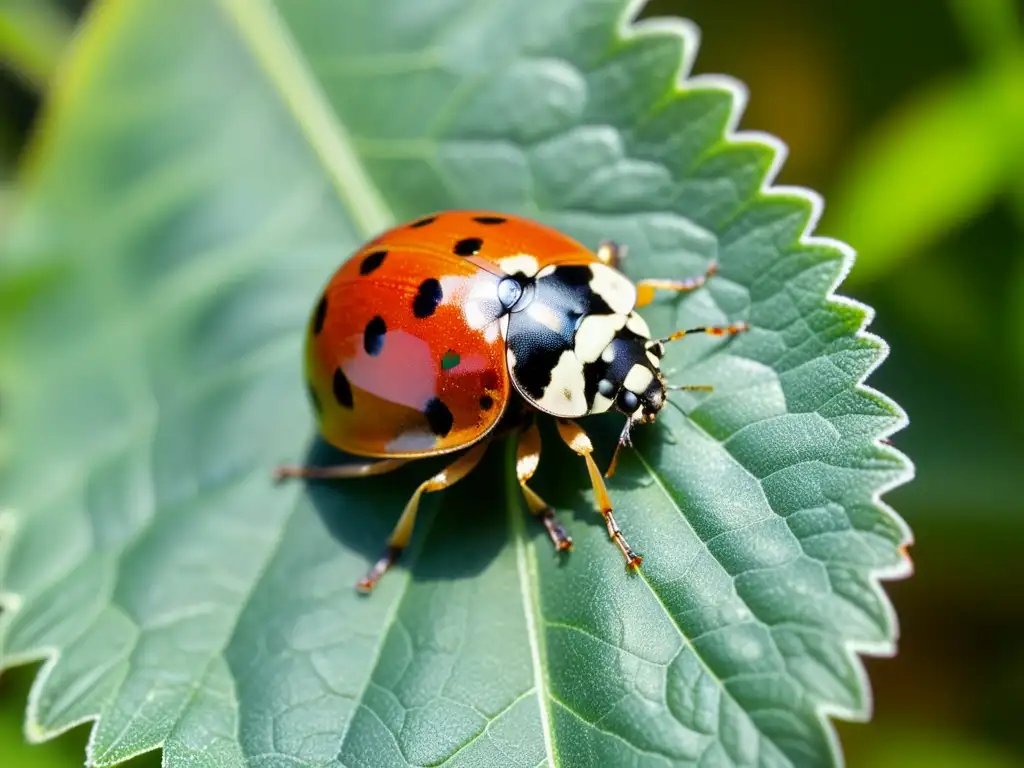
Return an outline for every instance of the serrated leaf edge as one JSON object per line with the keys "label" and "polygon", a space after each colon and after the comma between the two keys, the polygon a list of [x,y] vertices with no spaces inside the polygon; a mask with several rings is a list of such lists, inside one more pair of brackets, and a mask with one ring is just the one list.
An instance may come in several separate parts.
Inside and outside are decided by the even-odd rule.
{"label": "serrated leaf edge", "polygon": [[869,571],[873,590],[893,629],[892,638],[884,642],[846,640],[841,644],[857,675],[859,688],[863,695],[863,705],[859,710],[821,701],[814,707],[817,718],[828,739],[836,766],[846,765],[832,717],[852,721],[869,721],[873,707],[872,689],[861,656],[888,657],[895,655],[899,632],[898,614],[881,585],[882,580],[896,580],[913,575],[913,565],[906,549],[913,544],[913,534],[908,524],[881,497],[886,493],[914,478],[915,467],[906,455],[886,442],[889,437],[909,425],[909,417],[897,403],[865,382],[890,354],[889,344],[868,330],[876,312],[870,306],[836,293],[852,269],[857,256],[849,244],[833,238],[813,234],[823,212],[824,200],[818,192],[807,187],[773,184],[788,156],[788,147],[780,138],[763,131],[737,129],[750,96],[745,83],[725,74],[690,75],[700,46],[701,31],[691,20],[679,18],[637,19],[647,0],[629,0],[620,21],[619,33],[626,40],[657,33],[678,35],[683,45],[683,60],[676,77],[675,95],[700,87],[729,92],[733,103],[723,135],[725,144],[758,143],[772,150],[773,158],[754,198],[798,197],[809,204],[810,214],[797,241],[799,246],[832,248],[842,255],[842,266],[823,298],[827,305],[851,307],[863,314],[863,321],[853,336],[867,341],[878,350],[874,362],[856,381],[855,390],[875,398],[896,417],[895,422],[872,440],[875,445],[895,454],[904,467],[904,473],[874,489],[872,504],[897,524],[902,534],[901,563],[889,568],[876,568]]}

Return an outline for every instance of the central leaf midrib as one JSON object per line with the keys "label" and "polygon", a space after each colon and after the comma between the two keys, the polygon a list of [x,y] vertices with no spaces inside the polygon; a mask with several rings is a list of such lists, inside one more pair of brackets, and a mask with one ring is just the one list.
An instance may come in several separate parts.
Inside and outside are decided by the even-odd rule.
{"label": "central leaf midrib", "polygon": [[517,571],[520,583],[526,629],[534,675],[534,689],[537,696],[545,749],[545,758],[548,765],[554,768],[558,765],[552,730],[552,719],[549,704],[549,693],[545,670],[546,660],[544,641],[540,631],[540,620],[538,586],[535,575],[536,568],[532,579],[529,566],[531,551],[528,546],[524,516],[519,501],[519,486],[516,477],[517,443],[516,439],[507,439],[506,444],[505,478],[506,490],[506,502],[510,531],[515,551]]}
{"label": "central leaf midrib", "polygon": [[268,0],[219,0],[225,15],[238,31],[240,37],[266,75],[324,167],[324,171],[337,191],[341,202],[364,239],[378,234],[394,224],[396,217],[361,160],[352,138],[327,98],[319,82],[302,56],[289,30]]}

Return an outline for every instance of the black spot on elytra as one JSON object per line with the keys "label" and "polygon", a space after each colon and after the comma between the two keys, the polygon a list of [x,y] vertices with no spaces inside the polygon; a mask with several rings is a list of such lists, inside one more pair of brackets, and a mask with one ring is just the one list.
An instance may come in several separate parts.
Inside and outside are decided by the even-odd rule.
{"label": "black spot on elytra", "polygon": [[479,238],[465,238],[455,243],[453,250],[455,254],[466,257],[474,255],[478,253],[483,244],[483,240]]}
{"label": "black spot on elytra", "polygon": [[315,411],[318,415],[322,413],[322,404],[318,395],[315,389],[311,383],[307,383],[308,395]]}
{"label": "black spot on elytra", "polygon": [[387,331],[387,327],[385,322],[381,316],[377,315],[367,324],[364,330],[364,348],[367,353],[372,356],[376,356],[380,354],[383,348],[385,335]]}
{"label": "black spot on elytra", "polygon": [[338,404],[343,407],[351,409],[353,405],[352,391],[348,380],[339,366],[334,373],[332,385],[333,393]]}
{"label": "black spot on elytra", "polygon": [[386,251],[374,251],[365,257],[360,264],[359,270],[361,275],[368,275],[380,267],[387,255]]}
{"label": "black spot on elytra", "polygon": [[441,302],[443,298],[442,288],[440,282],[434,278],[428,278],[421,283],[416,296],[413,301],[413,312],[415,317],[422,319],[429,317],[434,313]]}
{"label": "black spot on elytra", "polygon": [[493,406],[494,402],[492,397],[488,395],[480,396],[479,402],[480,408],[485,411],[490,410]]}
{"label": "black spot on elytra", "polygon": [[438,398],[433,398],[425,405],[424,414],[433,433],[441,437],[447,436],[451,430],[454,422],[452,413],[446,405]]}
{"label": "black spot on elytra", "polygon": [[505,223],[508,219],[498,216],[476,216],[473,220],[479,223],[487,225],[495,225]]}
{"label": "black spot on elytra", "polygon": [[418,228],[426,226],[432,223],[436,220],[436,216],[429,216],[418,220],[410,224],[410,228]]}
{"label": "black spot on elytra", "polygon": [[315,335],[320,334],[323,328],[326,316],[327,306],[326,294],[321,298],[316,308],[313,324],[313,331]]}

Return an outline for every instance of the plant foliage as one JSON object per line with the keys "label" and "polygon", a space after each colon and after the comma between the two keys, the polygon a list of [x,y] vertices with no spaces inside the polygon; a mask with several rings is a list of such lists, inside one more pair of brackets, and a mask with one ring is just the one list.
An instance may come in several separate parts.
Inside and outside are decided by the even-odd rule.
{"label": "plant foliage", "polygon": [[[865,332],[867,308],[831,295],[853,259],[845,245],[811,236],[820,201],[807,190],[770,188],[784,150],[771,136],[734,133],[744,91],[726,78],[685,78],[697,49],[697,33],[683,22],[637,22],[626,0],[359,0],[174,0],[99,0],[59,78],[30,157],[0,276],[4,428],[11,455],[2,479],[0,653],[6,666],[46,659],[29,702],[27,734],[43,740],[91,718],[90,764],[108,765],[160,746],[167,765],[828,765],[841,759],[826,715],[865,717],[870,696],[857,652],[891,653],[897,626],[877,579],[907,574],[909,530],[878,498],[911,475],[910,463],[881,439],[905,424],[901,410],[861,382],[884,358],[885,344]],[[320,285],[360,242],[389,225],[436,209],[482,207],[530,214],[593,245],[607,237],[629,245],[628,274],[669,277],[698,274],[715,258],[721,271],[705,289],[683,298],[661,297],[645,313],[655,331],[745,319],[753,330],[729,342],[699,337],[674,345],[666,363],[680,383],[713,383],[715,392],[681,395],[622,458],[611,486],[621,521],[645,562],[639,575],[628,577],[595,512],[582,461],[549,438],[536,485],[574,534],[576,549],[561,562],[518,496],[509,448],[495,448],[478,474],[425,502],[412,551],[367,600],[351,587],[374,557],[410,491],[433,465],[415,463],[391,477],[311,486],[271,484],[275,463],[331,456],[315,442],[301,377],[301,333]],[[619,424],[596,418],[587,425],[609,449]]]}

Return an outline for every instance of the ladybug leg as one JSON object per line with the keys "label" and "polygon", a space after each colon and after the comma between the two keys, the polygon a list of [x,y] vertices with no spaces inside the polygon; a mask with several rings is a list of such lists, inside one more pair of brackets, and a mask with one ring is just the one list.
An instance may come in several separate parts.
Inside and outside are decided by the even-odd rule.
{"label": "ladybug leg", "polygon": [[410,459],[385,459],[380,461],[363,463],[323,467],[282,465],[276,468],[274,474],[274,480],[280,481],[286,478],[303,477],[314,479],[339,479],[360,477],[385,474],[409,463]]}
{"label": "ladybug leg", "polygon": [[593,457],[593,445],[588,435],[580,426],[569,420],[557,419],[556,423],[560,435],[571,450],[584,457],[597,502],[605,521],[609,536],[619,548],[626,560],[627,568],[637,568],[640,564],[643,558],[636,554],[627,542],[613,515],[611,502],[604,481]]}
{"label": "ladybug leg", "polygon": [[516,467],[518,480],[531,513],[541,519],[557,551],[566,551],[572,549],[572,540],[565,528],[555,520],[553,509],[527,485],[527,481],[533,476],[539,464],[541,448],[540,431],[535,423],[519,435]]}
{"label": "ladybug leg", "polygon": [[476,444],[445,468],[424,482],[414,491],[390,536],[385,551],[365,577],[357,583],[356,589],[367,594],[396,561],[411,539],[419,504],[423,493],[442,490],[451,486],[466,476],[476,467],[486,451],[489,441],[484,440]]}
{"label": "ladybug leg", "polygon": [[641,307],[651,303],[657,290],[666,290],[681,293],[691,292],[703,286],[713,276],[717,273],[718,265],[713,261],[703,275],[679,280],[655,279],[642,279],[637,282],[637,296],[636,307]]}
{"label": "ladybug leg", "polygon": [[604,475],[605,478],[611,478],[615,471],[620,453],[623,448],[628,446],[632,447],[631,436],[631,432],[633,424],[632,420],[628,418],[624,426],[608,467]]}
{"label": "ladybug leg", "polygon": [[596,255],[603,264],[618,269],[627,252],[626,246],[610,241],[602,241],[596,251]]}

